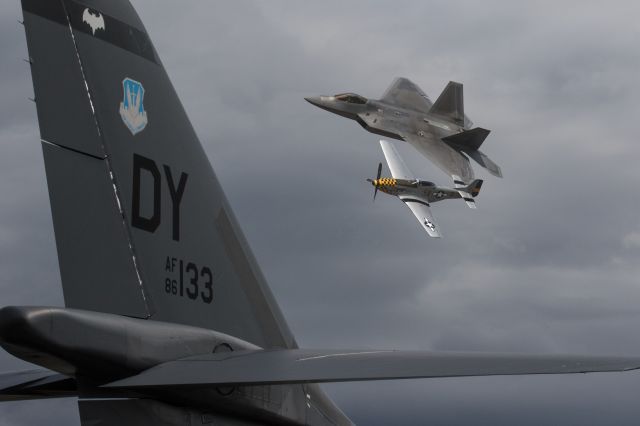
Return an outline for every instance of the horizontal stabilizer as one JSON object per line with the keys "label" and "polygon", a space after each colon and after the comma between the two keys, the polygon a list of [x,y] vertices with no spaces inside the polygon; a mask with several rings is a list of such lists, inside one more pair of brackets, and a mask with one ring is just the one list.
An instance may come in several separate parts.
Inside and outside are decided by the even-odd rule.
{"label": "horizontal stabilizer", "polygon": [[48,370],[40,369],[6,373],[0,374],[0,401],[12,401],[36,399],[75,396],[77,395],[77,389],[75,379]]}
{"label": "horizontal stabilizer", "polygon": [[453,121],[463,126],[465,122],[469,122],[469,119],[465,120],[463,96],[463,85],[460,83],[450,81],[446,87],[431,108],[429,113],[437,115]]}
{"label": "horizontal stabilizer", "polygon": [[465,202],[469,208],[473,209],[477,209],[477,207],[475,201],[469,193],[465,191],[461,190],[458,191],[461,197]]}
{"label": "horizontal stabilizer", "polygon": [[483,182],[482,180],[475,180],[468,185],[463,182],[460,177],[453,175],[454,185],[460,196],[466,203],[469,208],[476,209],[477,207],[474,198],[478,195]]}
{"label": "horizontal stabilizer", "polygon": [[449,136],[441,139],[453,148],[462,151],[468,152],[477,150],[482,144],[491,131],[480,127]]}
{"label": "horizontal stabilizer", "polygon": [[487,156],[479,150],[467,152],[465,153],[468,155],[481,166],[490,172],[494,176],[502,178],[503,176],[502,172],[500,167],[496,164]]}
{"label": "horizontal stabilizer", "polygon": [[640,368],[640,358],[595,357],[579,356],[497,354],[490,353],[406,351],[343,351],[294,349],[290,350],[275,350],[241,351],[203,355],[165,363],[134,376],[110,383],[105,387],[127,388],[150,387],[190,387],[332,382],[470,376],[538,374],[558,374],[632,370]]}

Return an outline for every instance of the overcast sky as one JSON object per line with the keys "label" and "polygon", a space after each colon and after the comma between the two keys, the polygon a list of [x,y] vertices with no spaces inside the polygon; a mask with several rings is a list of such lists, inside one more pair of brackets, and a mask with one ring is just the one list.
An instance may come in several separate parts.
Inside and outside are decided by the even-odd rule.
{"label": "overcast sky", "polygon": [[[180,1],[138,0],[134,1],[295,336],[302,347],[506,351],[549,353],[640,355],[640,214],[640,144],[638,140],[640,55],[639,3],[635,1],[471,1]],[[382,193],[373,204],[371,187],[365,182],[383,159],[376,137],[354,123],[306,104],[304,96],[351,91],[376,99],[396,76],[409,77],[434,100],[450,79],[465,84],[465,111],[477,125],[493,130],[482,148],[503,170],[505,179],[496,179],[477,167],[477,175],[486,179],[475,212],[458,202],[439,203],[431,208],[445,236],[440,240],[428,239],[405,205]],[[636,424],[639,415],[640,372],[567,376],[449,379],[328,385],[323,387],[357,424]],[[27,54],[18,0],[0,4],[0,291],[3,305],[59,305],[63,302],[36,116],[28,64],[21,61]],[[0,425],[78,425],[75,400],[0,404]],[[411,169],[418,176],[448,186],[448,178],[409,146],[396,143]],[[26,364],[0,351],[0,371],[24,368]]]}

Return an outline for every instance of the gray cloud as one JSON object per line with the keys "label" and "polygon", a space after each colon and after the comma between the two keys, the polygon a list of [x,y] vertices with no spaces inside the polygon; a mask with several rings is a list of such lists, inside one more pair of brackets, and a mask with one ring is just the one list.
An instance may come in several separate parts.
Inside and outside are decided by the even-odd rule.
{"label": "gray cloud", "polygon": [[[366,2],[154,2],[143,0],[135,2],[277,298],[299,342],[307,347],[337,347],[638,354],[640,345],[634,337],[640,316],[637,260],[639,223],[636,190],[640,185],[636,128],[639,58],[636,2],[619,0],[606,8],[598,1],[535,2]],[[302,96],[351,90],[376,98],[397,75],[409,76],[434,99],[449,80],[464,81],[467,111],[476,124],[493,130],[484,150],[504,168],[505,180],[486,177],[477,212],[452,202],[433,209],[446,237],[441,241],[428,240],[402,204],[381,195],[374,205],[365,178],[371,176],[382,157],[375,137],[352,123],[306,105]],[[497,378],[330,385],[325,387],[347,413],[362,424],[421,423],[539,424],[632,423],[639,411],[630,399],[640,384],[635,373],[544,378]],[[16,1],[0,5],[0,47],[3,59],[0,113],[0,261],[3,304],[63,304],[34,107],[26,98],[32,95],[23,30],[15,21],[21,15]],[[13,425],[40,424],[60,413],[61,424],[78,424],[74,400],[18,403],[0,406],[0,423]],[[447,178],[408,146],[398,145],[414,173],[446,185]],[[0,359],[5,371],[26,365],[2,353]]]}

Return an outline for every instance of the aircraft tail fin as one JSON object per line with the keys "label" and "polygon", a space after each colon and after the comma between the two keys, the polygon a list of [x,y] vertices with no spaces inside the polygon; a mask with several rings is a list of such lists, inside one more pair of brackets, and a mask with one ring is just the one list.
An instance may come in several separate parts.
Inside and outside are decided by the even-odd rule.
{"label": "aircraft tail fin", "polygon": [[233,214],[215,174],[140,19],[128,0],[96,0],[81,3],[74,0],[22,0],[23,13],[66,307],[209,328],[240,338],[262,347],[297,347]]}
{"label": "aircraft tail fin", "polygon": [[478,179],[473,181],[467,185],[457,176],[453,176],[455,188],[458,192],[460,196],[466,203],[469,208],[476,209],[476,204],[474,199],[479,193],[483,183],[483,180]]}
{"label": "aircraft tail fin", "polygon": [[478,196],[483,183],[483,180],[479,179],[477,179],[472,182],[466,188],[466,192],[468,193],[474,198]]}
{"label": "aircraft tail fin", "polygon": [[470,122],[465,116],[464,112],[463,91],[463,84],[451,81],[450,81],[431,108],[429,113],[438,115],[455,122],[460,125],[464,125],[466,122]]}
{"label": "aircraft tail fin", "polygon": [[483,143],[491,131],[480,127],[465,131],[443,138],[443,141],[455,149],[466,152],[477,150]]}
{"label": "aircraft tail fin", "polygon": [[463,152],[496,177],[502,177],[502,173],[501,168],[482,152],[479,149],[490,132],[490,130],[479,128],[476,128],[443,138],[442,140],[450,146],[455,149]]}

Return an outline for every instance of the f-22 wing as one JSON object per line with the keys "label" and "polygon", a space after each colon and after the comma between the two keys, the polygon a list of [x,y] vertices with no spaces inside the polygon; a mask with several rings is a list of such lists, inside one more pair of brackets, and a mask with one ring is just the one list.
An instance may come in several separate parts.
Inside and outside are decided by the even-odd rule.
{"label": "f-22 wing", "polygon": [[405,134],[402,138],[449,176],[458,176],[466,183],[473,181],[475,177],[474,172],[471,166],[468,158],[447,144],[438,139],[429,138],[414,134]]}
{"label": "f-22 wing", "polygon": [[[429,236],[439,239],[442,235],[435,221],[430,209],[430,205],[428,199],[416,194],[407,195],[401,194],[397,197],[404,202],[410,209]],[[408,168],[392,143],[381,139],[380,143],[389,168],[394,179],[415,180]]]}

